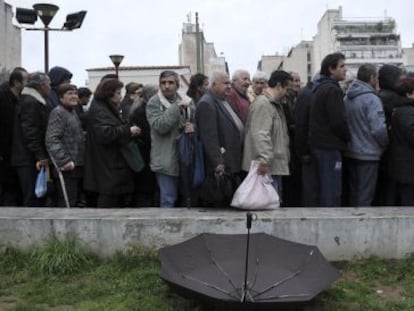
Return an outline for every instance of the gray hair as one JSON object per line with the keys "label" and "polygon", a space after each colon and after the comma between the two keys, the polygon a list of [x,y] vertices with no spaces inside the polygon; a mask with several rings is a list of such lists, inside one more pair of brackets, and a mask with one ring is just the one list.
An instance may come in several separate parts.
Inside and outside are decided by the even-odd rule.
{"label": "gray hair", "polygon": [[228,76],[228,74],[226,72],[222,71],[215,71],[211,73],[209,77],[209,86],[212,86],[216,81],[224,76]]}
{"label": "gray hair", "polygon": [[262,71],[258,71],[253,75],[252,80],[253,81],[265,80],[267,82],[269,78],[267,74],[268,73],[266,73]]}
{"label": "gray hair", "polygon": [[42,72],[32,72],[34,73],[29,74],[28,81],[26,85],[31,88],[38,89],[42,83],[47,82],[49,82],[50,84],[50,79],[48,75]]}
{"label": "gray hair", "polygon": [[250,77],[250,73],[246,70],[242,69],[237,69],[239,70],[234,71],[232,75],[232,81],[234,81],[240,78],[243,74],[247,73]]}

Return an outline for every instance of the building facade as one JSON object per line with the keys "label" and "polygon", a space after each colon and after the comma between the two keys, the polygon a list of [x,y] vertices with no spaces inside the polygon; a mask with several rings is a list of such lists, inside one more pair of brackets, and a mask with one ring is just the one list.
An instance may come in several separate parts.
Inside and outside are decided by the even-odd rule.
{"label": "building facade", "polygon": [[209,76],[211,72],[218,71],[223,71],[228,72],[228,68],[225,57],[217,55],[214,44],[205,40],[204,34],[203,30],[199,28],[197,23],[193,24],[190,17],[188,22],[183,24],[182,35],[182,40],[179,46],[178,52],[179,58],[179,65],[184,66],[189,66],[192,74],[199,72]]}
{"label": "building facade", "polygon": [[396,31],[396,23],[394,19],[388,17],[380,18],[360,18],[344,19],[342,13],[342,6],[337,9],[328,9],[320,19],[317,26],[317,32],[312,41],[303,41],[291,49],[288,55],[282,56],[277,55],[273,56],[263,56],[257,68],[267,72],[277,69],[282,69],[288,71],[294,71],[300,74],[302,81],[309,81],[320,69],[321,62],[326,55],[335,52],[342,52],[346,57],[346,62],[348,71],[351,76],[355,76],[360,65],[364,63],[370,63],[380,66],[384,64],[392,64],[400,67],[404,67],[408,70],[413,70],[414,66],[414,45],[410,48],[402,48],[400,35]]}
{"label": "building facade", "polygon": [[21,66],[21,29],[12,23],[13,13],[12,6],[2,0],[0,0],[0,74],[3,75],[9,72],[15,67]]}
{"label": "building facade", "polygon": [[379,66],[386,64],[392,64],[398,66],[404,65],[400,35],[396,33],[396,24],[393,18],[386,17],[379,19],[361,19],[357,18],[353,19],[344,19],[342,15],[342,7],[336,10],[328,10],[321,19],[318,24],[318,32],[314,39],[314,46],[315,64],[320,64],[324,56],[333,52],[342,52],[345,56],[347,60],[347,69],[355,74],[362,63],[370,63]]}

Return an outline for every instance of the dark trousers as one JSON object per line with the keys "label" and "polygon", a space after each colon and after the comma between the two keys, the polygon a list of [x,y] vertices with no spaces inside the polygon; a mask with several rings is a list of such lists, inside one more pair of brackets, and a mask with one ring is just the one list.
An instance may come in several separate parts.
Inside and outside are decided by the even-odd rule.
{"label": "dark trousers", "polygon": [[2,183],[4,184],[0,184],[0,206],[21,206],[22,202],[21,201],[22,194],[21,193],[20,187],[18,183]]}
{"label": "dark trousers", "polygon": [[28,207],[40,207],[45,206],[45,198],[37,198],[35,195],[35,188],[36,180],[38,172],[35,167],[35,165],[31,166],[24,166],[16,167],[18,177],[22,192],[22,196],[23,206]]}
{"label": "dark trousers", "polygon": [[310,155],[303,159],[302,164],[302,197],[303,203],[302,201],[304,207],[318,207],[320,203],[319,194],[320,196],[320,187],[316,162],[313,156]]}
{"label": "dark trousers", "polygon": [[342,181],[342,158],[340,150],[321,149],[315,148],[312,150],[312,154],[315,160],[317,168],[320,188],[320,206],[325,207],[337,207],[341,205]]}
{"label": "dark trousers", "polygon": [[356,207],[367,206],[371,206],[374,198],[378,175],[379,161],[369,161],[346,158],[346,168],[348,172],[349,201],[349,205]]}
{"label": "dark trousers", "polygon": [[97,206],[99,208],[121,208],[126,207],[126,203],[128,198],[127,194],[116,195],[100,194],[98,195]]}
{"label": "dark trousers", "polygon": [[[66,191],[68,198],[70,208],[71,207],[75,207],[80,199],[80,195],[82,190],[82,178],[76,177],[71,176],[72,173],[62,172]],[[66,201],[65,203],[61,182],[58,177],[55,181],[58,186],[58,207],[66,207]]]}
{"label": "dark trousers", "polygon": [[400,200],[400,205],[403,206],[409,206],[413,207],[414,205],[414,185],[410,184],[404,184],[398,183],[397,187]]}

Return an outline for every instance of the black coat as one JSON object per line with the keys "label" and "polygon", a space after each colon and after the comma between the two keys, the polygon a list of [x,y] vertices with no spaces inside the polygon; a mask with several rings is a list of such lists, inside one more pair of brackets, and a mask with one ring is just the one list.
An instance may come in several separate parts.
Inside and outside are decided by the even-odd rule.
{"label": "black coat", "polygon": [[220,101],[209,91],[201,97],[197,105],[196,114],[196,123],[204,149],[206,168],[206,173],[212,173],[219,164],[224,164],[230,173],[237,173],[241,171],[242,149],[243,138],[229,113]]}
{"label": "black coat", "polygon": [[140,193],[152,193],[156,191],[158,187],[155,175],[151,170],[149,165],[150,161],[151,143],[151,139],[150,126],[146,117],[146,107],[147,103],[143,101],[140,106],[133,111],[130,116],[130,121],[131,125],[136,125],[141,128],[141,133],[136,140],[140,151],[142,156],[145,163],[144,169],[140,172],[135,174],[135,178],[136,186],[135,192]]}
{"label": "black coat", "polygon": [[297,98],[294,114],[295,118],[295,126],[294,147],[295,153],[301,160],[302,157],[310,154],[309,145],[309,129],[310,113],[312,97],[312,88],[313,84],[310,83],[300,91]]}
{"label": "black coat", "polygon": [[327,77],[322,77],[321,79],[316,81],[314,85],[313,92],[310,116],[309,139],[310,146],[313,148],[317,148],[337,150],[345,150],[350,139],[350,134],[346,120],[346,116],[343,98],[344,95],[337,82]]}
{"label": "black coat", "polygon": [[103,101],[93,100],[88,113],[87,132],[85,159],[84,186],[86,190],[97,192],[101,194],[112,195],[118,195],[132,193],[134,188],[132,171],[129,167],[121,152],[121,146],[125,145],[129,142],[130,136],[130,131],[128,127],[122,123],[119,113],[115,107]]}
{"label": "black coat", "polygon": [[13,136],[14,122],[15,108],[17,104],[17,98],[10,90],[9,85],[10,84],[6,83],[0,86],[0,183],[6,183],[15,182],[17,178],[14,170],[11,166],[11,157]]}
{"label": "black coat", "polygon": [[[45,136],[47,128],[48,116],[48,110],[46,106],[46,102],[36,90],[29,88],[25,88],[22,93],[19,99],[16,107],[13,138],[12,161],[12,166],[33,166],[37,161],[49,158],[45,144]],[[34,96],[27,94],[31,92]]]}
{"label": "black coat", "polygon": [[391,173],[395,180],[400,183],[414,185],[414,101],[405,101],[404,104],[394,110],[391,119],[392,128],[391,135]]}

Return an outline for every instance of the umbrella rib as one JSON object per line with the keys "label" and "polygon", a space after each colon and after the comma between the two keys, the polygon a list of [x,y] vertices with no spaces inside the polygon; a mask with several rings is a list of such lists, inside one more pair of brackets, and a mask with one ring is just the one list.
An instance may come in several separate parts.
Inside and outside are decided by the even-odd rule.
{"label": "umbrella rib", "polygon": [[256,283],[259,269],[259,257],[256,257],[256,269],[254,279],[250,287],[250,288],[254,288],[254,287]]}
{"label": "umbrella rib", "polygon": [[298,270],[293,273],[289,275],[285,278],[275,283],[261,291],[260,291],[253,297],[255,298],[275,288],[288,281],[296,276],[301,273],[308,263],[309,263],[310,259],[314,253],[314,249],[313,248],[310,252],[308,257],[303,265]]}
{"label": "umbrella rib", "polygon": [[216,290],[229,296],[233,298],[234,299],[238,300],[238,297],[234,296],[229,292],[219,287],[207,282],[197,279],[196,278],[184,275],[181,275],[184,277],[191,280],[196,281],[206,286]]}
{"label": "umbrella rib", "polygon": [[296,297],[306,297],[311,295],[309,294],[304,294],[304,293],[302,294],[284,295],[279,295],[268,297],[256,299],[255,301],[258,302],[269,300],[276,299],[282,299]]}
{"label": "umbrella rib", "polygon": [[210,258],[211,260],[218,269],[228,280],[230,284],[233,288],[233,290],[237,292],[237,288],[234,283],[233,283],[231,278],[227,272],[218,264],[211,250],[208,246],[205,240],[205,244],[206,248],[210,255]]}

